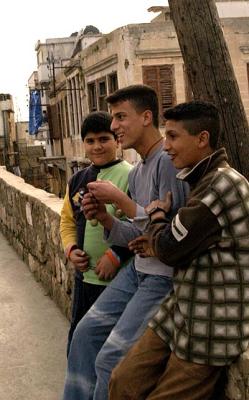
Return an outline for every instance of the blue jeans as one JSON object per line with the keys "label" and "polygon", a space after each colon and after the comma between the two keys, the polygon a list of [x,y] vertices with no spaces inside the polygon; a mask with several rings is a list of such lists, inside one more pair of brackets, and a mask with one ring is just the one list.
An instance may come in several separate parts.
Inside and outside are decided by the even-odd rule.
{"label": "blue jeans", "polygon": [[108,400],[108,385],[112,370],[146,329],[148,322],[157,311],[165,296],[169,294],[172,288],[172,283],[171,279],[163,276],[140,273],[135,270],[133,260],[126,267],[122,269],[112,282],[100,296],[88,312],[79,323],[74,333],[68,358],[68,367],[64,391],[64,400]]}
{"label": "blue jeans", "polygon": [[77,325],[82,318],[88,311],[93,304],[106,287],[102,285],[96,285],[83,282],[83,274],[76,270],[75,272],[74,287],[71,324],[68,335],[67,356],[68,356],[70,348],[72,337]]}

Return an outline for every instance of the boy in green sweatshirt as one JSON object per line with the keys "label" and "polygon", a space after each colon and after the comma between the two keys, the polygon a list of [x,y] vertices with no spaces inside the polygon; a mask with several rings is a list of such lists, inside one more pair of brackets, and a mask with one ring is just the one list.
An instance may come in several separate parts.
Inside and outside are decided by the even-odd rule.
{"label": "boy in green sweatshirt", "polygon": [[[125,248],[117,246],[110,246],[103,241],[103,226],[86,220],[81,208],[81,197],[86,189],[87,183],[97,180],[103,180],[110,181],[126,193],[128,189],[128,174],[132,167],[130,164],[117,158],[118,143],[116,134],[110,130],[112,118],[107,112],[100,111],[91,113],[87,116],[82,125],[81,134],[87,156],[91,160],[91,165],[73,175],[68,184],[61,214],[60,232],[63,246],[66,256],[73,264],[75,268],[75,280],[72,311],[72,319],[69,333],[67,353],[69,353],[70,345],[73,334],[78,322],[82,318],[118,271],[120,265],[130,257],[131,253]],[[119,212],[113,204],[107,204],[108,211],[116,216]]]}

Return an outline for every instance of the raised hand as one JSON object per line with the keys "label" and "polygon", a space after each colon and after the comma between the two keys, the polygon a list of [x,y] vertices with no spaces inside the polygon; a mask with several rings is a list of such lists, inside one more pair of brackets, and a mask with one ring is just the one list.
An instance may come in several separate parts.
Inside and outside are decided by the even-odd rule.
{"label": "raised hand", "polygon": [[95,219],[99,220],[100,221],[107,212],[104,203],[101,202],[96,199],[92,193],[86,193],[83,198],[82,203],[81,201],[83,211],[86,219],[90,220]]}
{"label": "raised hand", "polygon": [[134,253],[139,255],[142,258],[155,256],[153,249],[149,246],[148,236],[147,235],[144,235],[140,236],[128,243],[128,246],[131,251],[134,251]]}
{"label": "raised hand", "polygon": [[95,198],[100,201],[106,204],[111,203],[115,203],[117,202],[119,197],[123,192],[112,183],[113,182],[107,181],[94,181],[96,182],[92,182],[88,183],[87,187],[90,193],[92,193]]}
{"label": "raised hand", "polygon": [[155,200],[150,203],[146,208],[145,206],[145,212],[150,215],[150,211],[155,208],[158,207],[162,209],[167,213],[170,211],[172,203],[172,194],[171,192],[167,192],[165,196],[164,200]]}

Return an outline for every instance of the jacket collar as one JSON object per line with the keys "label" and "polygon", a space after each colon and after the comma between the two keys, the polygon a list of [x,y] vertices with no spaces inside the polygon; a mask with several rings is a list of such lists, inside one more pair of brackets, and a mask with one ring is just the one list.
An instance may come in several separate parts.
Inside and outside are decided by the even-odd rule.
{"label": "jacket collar", "polygon": [[218,169],[219,168],[228,166],[227,160],[228,160],[225,148],[221,148],[216,151],[207,157],[202,160],[191,169],[187,168],[182,169],[177,175],[177,178],[185,181],[192,185],[196,184],[201,178],[210,172]]}

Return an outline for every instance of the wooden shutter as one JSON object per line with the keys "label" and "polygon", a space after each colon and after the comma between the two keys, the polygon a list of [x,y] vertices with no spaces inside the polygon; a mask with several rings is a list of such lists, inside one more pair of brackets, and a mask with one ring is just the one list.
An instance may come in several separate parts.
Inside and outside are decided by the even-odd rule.
{"label": "wooden shutter", "polygon": [[159,111],[161,119],[161,124],[163,120],[163,114],[165,110],[175,105],[176,98],[175,91],[174,66],[170,64],[164,64],[166,65],[152,66],[143,66],[143,82],[148,85],[152,87],[156,92],[158,96],[159,102]]}
{"label": "wooden shutter", "polygon": [[117,72],[115,72],[111,74],[108,77],[108,93],[111,94],[118,89],[118,81]]}
{"label": "wooden shutter", "polygon": [[97,109],[97,102],[96,87],[96,83],[94,82],[88,84],[88,98],[89,110],[90,112],[98,110]]}
{"label": "wooden shutter", "polygon": [[107,90],[106,77],[105,77],[98,81],[98,110],[108,111],[108,107],[107,103],[105,99],[107,94]]}
{"label": "wooden shutter", "polygon": [[48,120],[50,136],[50,139],[59,139],[60,137],[60,132],[58,116],[57,111],[57,105],[50,105],[52,106],[47,106],[48,116]]}

